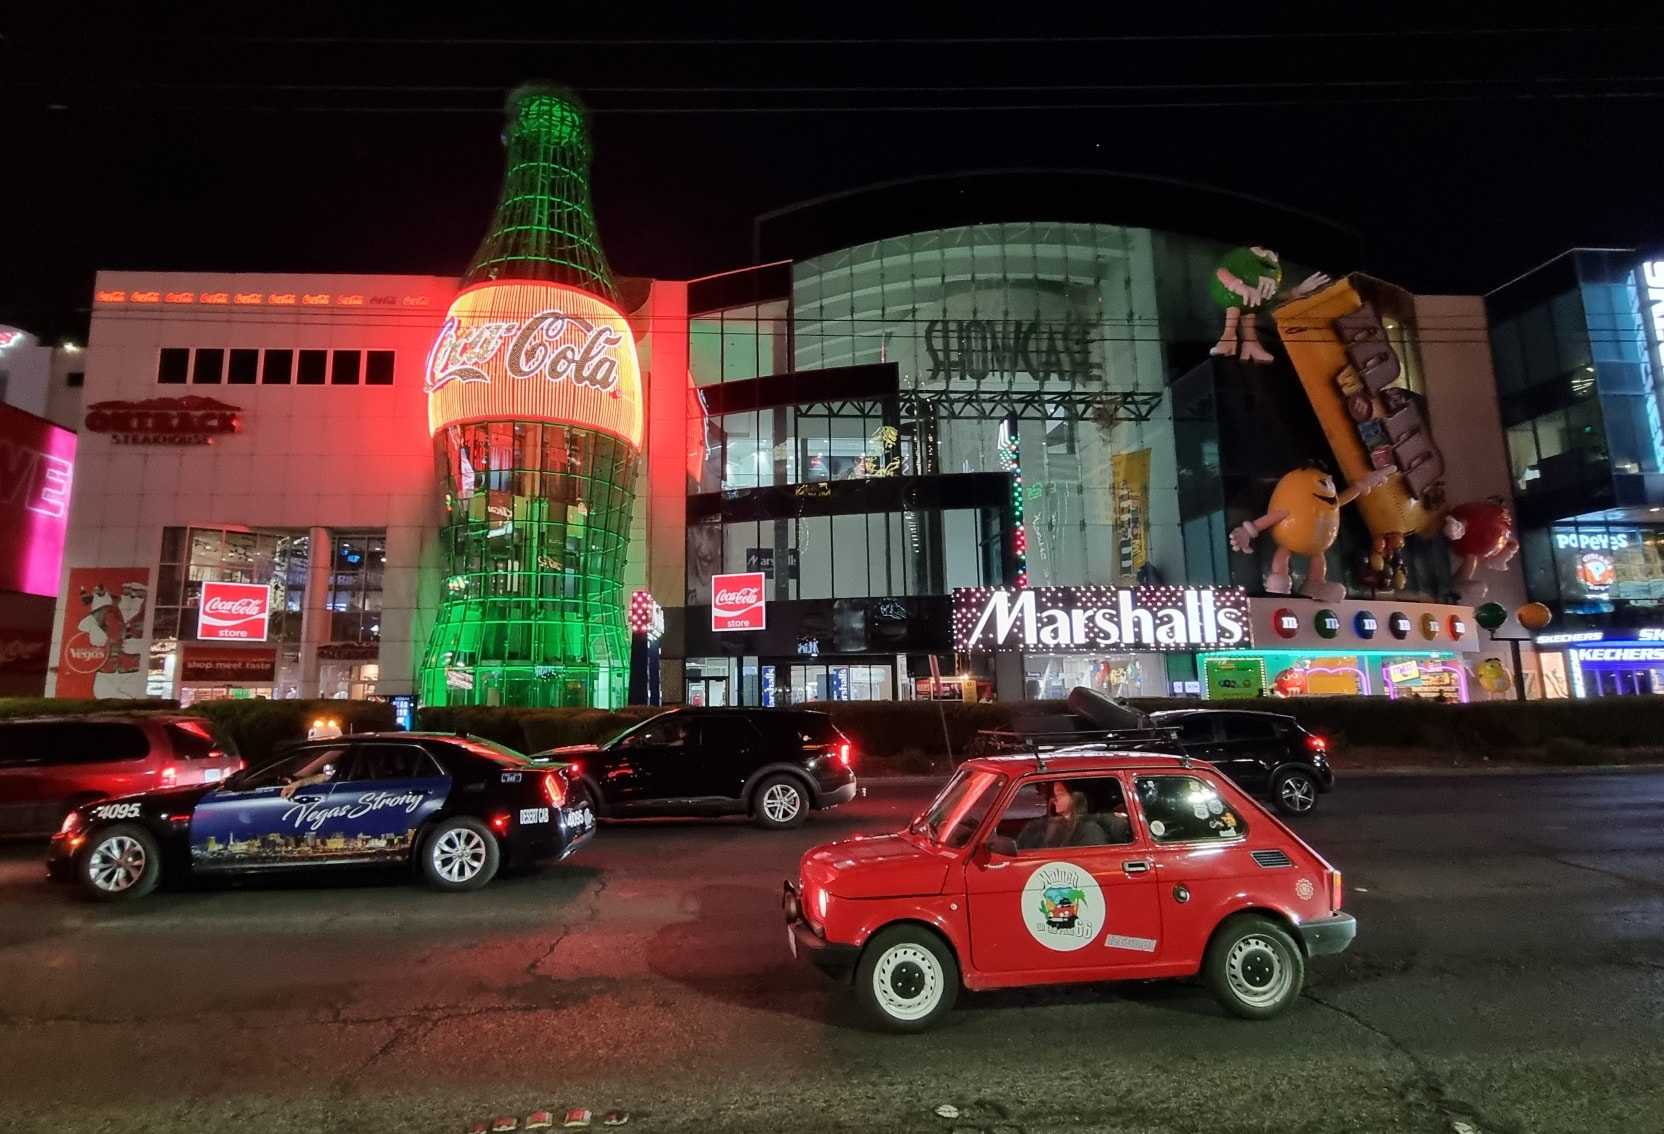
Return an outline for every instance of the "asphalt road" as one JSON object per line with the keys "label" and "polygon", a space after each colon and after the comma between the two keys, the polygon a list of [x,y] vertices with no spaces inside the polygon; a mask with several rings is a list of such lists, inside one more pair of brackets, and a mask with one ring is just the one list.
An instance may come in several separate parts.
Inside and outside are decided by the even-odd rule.
{"label": "asphalt road", "polygon": [[[547,1108],[625,1109],[635,1130],[1389,1131],[1664,1131],[1664,772],[1613,774],[1349,779],[1299,831],[1344,870],[1361,936],[1350,955],[1314,961],[1304,1002],[1272,1023],[1230,1020],[1194,985],[1102,986],[965,995],[945,1026],[924,1036],[894,1037],[864,1031],[845,992],[789,959],[777,906],[779,886],[807,845],[849,833],[898,827],[930,792],[928,785],[875,785],[870,797],[793,833],[769,834],[735,821],[610,824],[572,864],[498,882],[473,896],[441,896],[385,875],[165,893],[119,910],[86,905],[43,881],[37,846],[0,847],[0,1130],[462,1131],[480,1119]],[[932,1113],[944,1102],[961,1108],[956,1121]]]}

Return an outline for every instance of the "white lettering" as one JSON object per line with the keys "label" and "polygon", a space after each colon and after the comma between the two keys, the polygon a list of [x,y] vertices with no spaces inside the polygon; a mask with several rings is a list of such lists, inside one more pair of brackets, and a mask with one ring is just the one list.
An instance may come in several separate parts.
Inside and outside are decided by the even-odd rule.
{"label": "white lettering", "polygon": [[960,635],[955,646],[965,649],[1041,648],[1079,652],[1114,645],[1142,649],[1228,648],[1244,644],[1250,638],[1247,599],[1241,588],[1191,588],[1156,586],[1119,588],[1085,587],[1002,589],[961,589],[955,592],[954,621]]}

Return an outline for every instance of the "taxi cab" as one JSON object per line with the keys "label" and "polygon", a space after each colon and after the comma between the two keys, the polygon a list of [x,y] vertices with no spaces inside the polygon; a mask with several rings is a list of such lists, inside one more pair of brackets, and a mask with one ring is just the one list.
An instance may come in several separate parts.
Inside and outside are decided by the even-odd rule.
{"label": "taxi cab", "polygon": [[1342,909],[1342,876],[1309,846],[1212,766],[1181,756],[1096,748],[970,759],[904,831],[833,842],[807,851],[783,895],[790,950],[831,975],[852,980],[856,995],[876,1024],[895,1031],[921,1031],[950,1011],[961,985],[972,990],[1052,984],[1201,976],[1225,1010],[1248,1019],[1268,1018],[1286,1009],[1301,994],[1307,958],[1346,950],[1355,935],[1355,920]]}

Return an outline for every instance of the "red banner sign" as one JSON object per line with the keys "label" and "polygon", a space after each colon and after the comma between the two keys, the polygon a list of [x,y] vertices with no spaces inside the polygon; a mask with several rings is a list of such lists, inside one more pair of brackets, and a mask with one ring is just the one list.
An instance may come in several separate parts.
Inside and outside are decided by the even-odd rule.
{"label": "red banner sign", "polygon": [[57,595],[65,539],[77,438],[74,433],[11,406],[0,404],[0,590],[52,597]]}
{"label": "red banner sign", "polygon": [[715,632],[762,630],[766,628],[766,606],[764,596],[765,573],[761,572],[713,575],[712,583],[711,630]]}
{"label": "red banner sign", "polygon": [[181,648],[180,679],[184,682],[241,682],[270,683],[275,681],[277,654],[276,648],[238,648],[186,645]]}
{"label": "red banner sign", "polygon": [[107,401],[90,404],[85,417],[85,427],[89,432],[110,434],[118,444],[193,445],[211,444],[215,436],[239,432],[241,425],[241,408],[209,397],[191,395],[128,401]]}
{"label": "red banner sign", "polygon": [[271,591],[269,585],[220,582],[203,582],[197,632],[199,640],[233,640],[263,642],[267,639]]}
{"label": "red banner sign", "polygon": [[120,568],[74,568],[69,573],[67,588],[63,597],[57,679],[53,694],[65,698],[142,698],[145,694],[145,668],[142,654],[150,574],[148,567]]}

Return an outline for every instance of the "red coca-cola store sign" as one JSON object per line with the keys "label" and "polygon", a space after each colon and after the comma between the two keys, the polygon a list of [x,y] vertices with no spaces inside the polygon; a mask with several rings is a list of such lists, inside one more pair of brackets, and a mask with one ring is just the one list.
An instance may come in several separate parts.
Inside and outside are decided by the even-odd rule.
{"label": "red coca-cola store sign", "polygon": [[270,589],[268,585],[221,582],[203,582],[197,634],[198,640],[228,640],[265,642],[267,638],[270,608]]}
{"label": "red coca-cola store sign", "polygon": [[713,632],[758,631],[766,629],[766,606],[764,596],[765,573],[761,572],[713,575],[712,582],[711,628]]}

